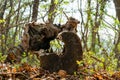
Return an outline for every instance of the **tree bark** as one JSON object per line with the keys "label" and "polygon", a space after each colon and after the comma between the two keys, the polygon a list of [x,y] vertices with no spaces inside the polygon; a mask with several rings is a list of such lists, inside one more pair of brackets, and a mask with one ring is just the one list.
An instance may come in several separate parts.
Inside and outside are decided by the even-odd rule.
{"label": "tree bark", "polygon": [[[118,36],[115,42],[114,41],[115,46],[114,50],[115,52],[115,56],[118,60],[117,64],[117,68],[120,68],[120,50],[118,49],[118,45],[120,45],[120,27],[119,29],[120,25],[116,25],[118,26],[118,31],[117,32]],[[118,19],[120,23],[120,0],[113,0],[114,2],[115,7],[116,11],[116,16]]]}
{"label": "tree bark", "polygon": [[[4,52],[4,40],[2,36],[3,36],[2,32],[3,34],[3,23],[0,23],[0,36],[1,42],[0,47],[1,45],[0,50],[3,54]],[[6,9],[7,1],[8,0],[5,0],[3,4],[2,8],[0,12],[0,20],[3,20],[3,17]]]}
{"label": "tree bark", "polygon": [[33,4],[33,8],[32,17],[32,21],[37,21],[38,11],[39,4],[39,0],[34,0]]}
{"label": "tree bark", "polygon": [[56,3],[55,5],[54,0],[51,0],[51,4],[49,8],[48,15],[48,19],[50,23],[53,23],[55,15]]}
{"label": "tree bark", "polygon": [[102,45],[101,47],[100,42],[99,32],[98,31],[101,24],[101,20],[103,19],[103,14],[105,10],[106,0],[102,1],[97,0],[96,9],[95,17],[94,21],[94,25],[92,27],[92,42],[91,47],[93,52],[97,52],[95,50],[95,48],[96,50],[95,45],[98,45],[101,49]]}
{"label": "tree bark", "polygon": [[0,19],[3,19],[4,13],[6,8],[7,2],[7,0],[5,0],[3,4],[5,5],[2,6],[2,10],[0,11],[1,15],[0,13]]}
{"label": "tree bark", "polygon": [[114,3],[116,11],[116,15],[119,21],[120,21],[120,0],[114,0]]}
{"label": "tree bark", "polygon": [[[14,23],[18,24],[19,20],[20,11],[21,1],[22,0],[19,0],[18,7],[18,11],[16,17],[16,22]],[[15,45],[17,33],[18,27],[18,25],[15,30],[15,32],[13,36],[13,45]]]}
{"label": "tree bark", "polygon": [[6,46],[4,48],[5,51],[3,52],[7,53],[5,52],[8,46],[8,44],[7,43],[9,34],[7,33],[9,33],[9,29],[6,28],[9,28],[10,24],[11,16],[10,15],[12,14],[13,6],[13,0],[11,0],[9,1],[10,5],[10,9],[11,8],[9,12],[7,19],[6,17],[5,28],[5,43],[4,43]]}

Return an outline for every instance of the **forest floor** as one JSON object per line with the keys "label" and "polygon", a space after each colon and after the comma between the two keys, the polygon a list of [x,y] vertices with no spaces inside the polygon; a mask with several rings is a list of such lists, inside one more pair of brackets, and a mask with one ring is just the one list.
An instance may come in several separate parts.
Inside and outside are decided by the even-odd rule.
{"label": "forest floor", "polygon": [[6,64],[2,63],[4,64],[0,64],[0,80],[120,80],[120,73],[119,71],[113,72],[108,72],[104,70],[98,71],[88,71],[90,70],[85,67],[80,67],[79,71],[78,71],[74,73],[76,74],[72,75],[67,74],[67,72],[63,70],[60,70],[57,72],[50,73],[49,71],[41,69],[42,68],[33,67],[29,65],[26,63],[25,63],[20,66],[15,68],[16,67],[11,67],[14,65]]}

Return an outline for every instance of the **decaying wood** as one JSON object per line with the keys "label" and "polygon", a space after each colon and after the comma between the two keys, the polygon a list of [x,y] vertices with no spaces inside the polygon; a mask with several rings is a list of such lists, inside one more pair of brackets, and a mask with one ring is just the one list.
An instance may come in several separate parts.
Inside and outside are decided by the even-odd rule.
{"label": "decaying wood", "polygon": [[[78,40],[73,40],[73,36],[75,38],[76,34],[74,32],[73,30],[74,30],[79,22],[79,21],[71,17],[69,19],[64,26],[66,27],[61,27],[59,28],[54,25],[51,23],[47,22],[43,24],[44,23],[31,22],[25,25],[24,30],[23,36],[21,42],[20,46],[21,45],[20,49],[16,48],[14,48],[10,51],[15,51],[9,53],[7,59],[6,57],[6,62],[10,60],[12,64],[12,62],[16,62],[14,63],[19,62],[20,62],[22,58],[22,54],[25,52],[26,54],[28,51],[35,52],[41,50],[41,49],[46,50],[50,48],[50,41],[55,39],[59,33],[66,30],[70,31],[73,35],[74,33],[75,35],[70,37],[71,34],[69,35],[67,35],[67,39],[64,41],[68,41],[71,40],[74,42],[70,42],[73,43],[75,42],[76,45],[76,41],[78,41],[78,45],[79,44],[79,40],[81,39],[77,38],[77,39]],[[57,53],[51,53],[53,54],[49,53],[47,56],[43,51],[43,56],[41,56],[39,57],[41,65],[42,68],[50,71],[51,72],[57,72],[61,67],[64,71],[64,68],[68,73],[73,74],[73,71],[77,70],[76,61],[77,59],[81,60],[82,58],[82,50],[81,52],[82,48],[81,45],[76,47],[72,45],[72,44],[68,45],[65,49],[65,52],[63,52],[64,57],[61,57],[56,54]],[[65,61],[67,63],[64,63],[64,60],[67,58],[69,58],[74,62],[69,62],[70,64],[69,66],[73,67],[73,66],[70,66],[74,64],[74,69],[73,69],[69,67],[70,69],[65,68],[65,65],[69,63]],[[74,49],[76,48],[76,50],[70,51],[72,52],[67,52],[70,50],[66,50],[66,49],[70,48],[69,46],[73,46],[74,48]],[[77,55],[74,57],[72,57],[68,55]],[[76,54],[80,52],[80,55]],[[74,51],[76,53],[71,53]],[[68,31],[67,33],[69,34],[70,33]],[[66,38],[62,36],[64,39]],[[68,44],[67,42],[64,43]],[[75,51],[78,50],[77,52]],[[79,59],[78,57],[79,55]],[[74,63],[72,64],[70,63]],[[71,54],[68,54],[69,53]],[[73,58],[75,59],[72,59]]]}
{"label": "decaying wood", "polygon": [[78,60],[82,60],[83,54],[81,43],[80,39],[79,38],[76,33],[69,31],[65,32],[67,31],[63,32],[62,32],[58,34],[58,38],[64,42],[65,46],[64,45],[64,50],[61,56],[60,56],[55,53],[50,53],[47,55],[40,56],[40,60],[41,66],[43,69],[48,70],[52,73],[53,72],[57,72],[61,69],[65,70],[65,72],[66,70],[68,74],[73,74],[75,70],[76,72],[78,68],[78,64],[75,62]]}
{"label": "decaying wood", "polygon": [[69,17],[67,22],[63,25],[62,24],[62,28],[61,26],[62,31],[66,31],[64,30],[70,31],[77,32],[77,25],[81,22],[76,19],[72,17]]}
{"label": "decaying wood", "polygon": [[81,41],[77,34],[73,32],[69,31],[68,32],[64,31],[66,32],[62,32],[58,34],[58,38],[64,42],[64,46],[63,55],[60,57],[62,66],[61,65],[61,69],[66,70],[68,74],[73,74],[75,70],[76,72],[78,68],[78,64],[76,62],[78,59],[79,61],[83,59],[83,53],[82,48]]}
{"label": "decaying wood", "polygon": [[[31,23],[26,24],[24,28],[24,31],[20,45],[21,46],[18,46],[10,48],[8,52],[8,57],[6,59],[6,63],[7,61],[12,63],[13,62],[20,62],[21,58],[22,60],[22,55],[25,51],[26,54],[28,51],[40,51],[38,50],[42,49],[46,50],[50,48],[50,41],[56,38],[56,37],[60,30],[60,28],[56,27],[52,24],[47,22],[48,23],[42,24],[44,23],[29,22]],[[20,49],[21,49],[23,50],[20,51]],[[19,49],[17,48],[19,47]]]}
{"label": "decaying wood", "polygon": [[37,51],[41,49],[45,49],[45,50],[50,48],[50,41],[56,38],[57,35],[60,30],[52,24],[50,23],[40,24],[38,25],[33,23],[31,24],[30,25],[30,30],[32,31],[27,32],[30,34],[29,47],[30,45],[29,50]]}

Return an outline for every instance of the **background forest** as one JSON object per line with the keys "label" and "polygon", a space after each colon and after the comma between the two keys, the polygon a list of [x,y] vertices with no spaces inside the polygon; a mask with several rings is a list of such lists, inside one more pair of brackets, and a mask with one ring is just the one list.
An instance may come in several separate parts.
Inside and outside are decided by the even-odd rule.
{"label": "background forest", "polygon": [[8,50],[11,46],[15,46],[19,44],[22,36],[23,30],[24,25],[29,22],[33,21],[37,21],[41,23],[42,23],[48,20],[53,23],[58,24],[64,24],[67,20],[64,14],[64,13],[69,17],[71,16],[79,20],[80,22],[77,29],[78,29],[78,35],[80,36],[84,53],[84,60],[85,64],[90,65],[89,67],[95,70],[97,70],[104,69],[110,71],[115,70],[119,70],[120,66],[120,14],[120,0],[0,0],[0,52],[1,56],[0,57],[0,61],[4,60],[2,55],[6,55]]}

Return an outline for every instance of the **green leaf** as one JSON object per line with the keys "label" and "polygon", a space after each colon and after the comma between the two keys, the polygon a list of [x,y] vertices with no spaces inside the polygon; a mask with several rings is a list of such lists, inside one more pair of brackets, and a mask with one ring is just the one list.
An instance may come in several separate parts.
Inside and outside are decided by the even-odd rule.
{"label": "green leaf", "polygon": [[103,67],[103,63],[99,63],[99,66]]}
{"label": "green leaf", "polygon": [[64,1],[64,3],[65,5],[69,4],[69,1]]}
{"label": "green leaf", "polygon": [[117,47],[120,52],[120,42],[117,46]]}
{"label": "green leaf", "polygon": [[0,23],[4,23],[6,21],[4,20],[0,20]]}
{"label": "green leaf", "polygon": [[54,3],[57,4],[58,4],[58,0],[55,0]]}
{"label": "green leaf", "polygon": [[115,21],[115,24],[119,24],[119,20],[117,18]]}
{"label": "green leaf", "polygon": [[5,35],[2,35],[2,39],[5,39]]}

